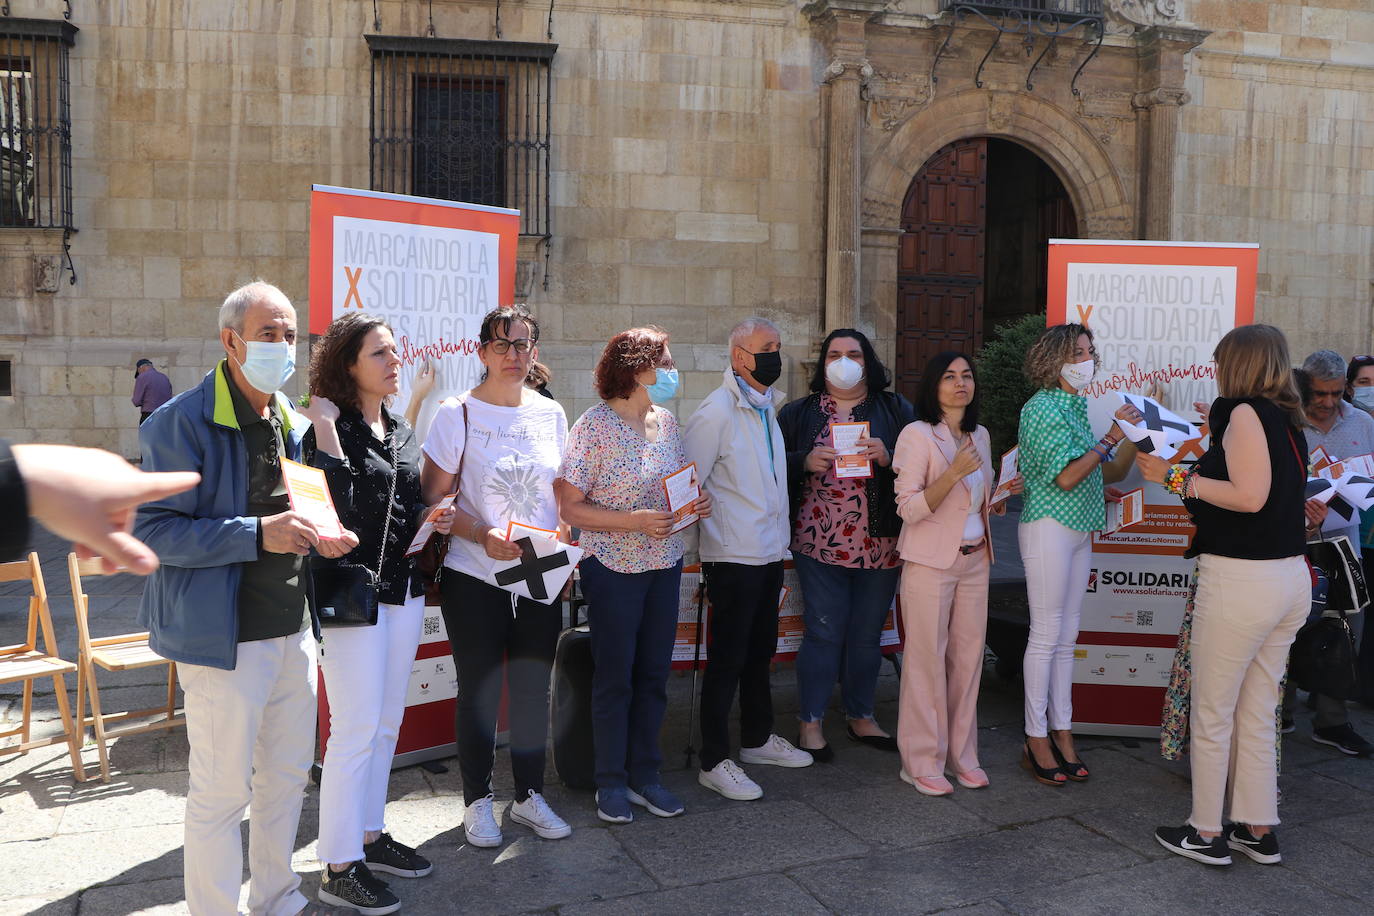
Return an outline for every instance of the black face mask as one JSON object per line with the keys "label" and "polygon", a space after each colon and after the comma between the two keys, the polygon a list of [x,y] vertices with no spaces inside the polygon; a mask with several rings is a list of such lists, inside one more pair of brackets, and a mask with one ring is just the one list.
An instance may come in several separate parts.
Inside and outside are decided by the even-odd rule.
{"label": "black face mask", "polygon": [[780,377],[782,368],[780,351],[754,353],[750,355],[754,357],[755,366],[750,372],[754,379],[764,386],[770,386]]}

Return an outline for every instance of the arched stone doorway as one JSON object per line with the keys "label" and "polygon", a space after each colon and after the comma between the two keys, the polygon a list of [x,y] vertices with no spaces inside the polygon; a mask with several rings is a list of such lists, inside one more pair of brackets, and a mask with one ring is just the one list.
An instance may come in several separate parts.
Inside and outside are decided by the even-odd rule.
{"label": "arched stone doorway", "polygon": [[974,353],[997,325],[1044,308],[1048,238],[1077,236],[1077,217],[1067,189],[1047,163],[1026,147],[1010,141],[982,136],[959,139],[937,150],[910,181],[901,209],[901,233],[898,243],[895,326],[897,387],[908,398],[913,398],[925,364],[935,354],[949,348]]}

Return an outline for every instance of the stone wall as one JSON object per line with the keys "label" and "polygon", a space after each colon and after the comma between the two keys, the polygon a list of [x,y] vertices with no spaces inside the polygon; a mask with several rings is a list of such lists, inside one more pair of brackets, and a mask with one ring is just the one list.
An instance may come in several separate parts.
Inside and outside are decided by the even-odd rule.
{"label": "stone wall", "polygon": [[1184,6],[1187,19],[1213,33],[1195,53],[1187,85],[1193,100],[1182,108],[1173,227],[1177,239],[1258,242],[1260,250],[1256,319],[1276,324],[1288,332],[1295,361],[1317,348],[1333,347],[1346,356],[1371,352],[1374,269],[1374,9],[1367,0],[1288,0],[1284,2],[1234,2],[1230,0],[1192,0]]}

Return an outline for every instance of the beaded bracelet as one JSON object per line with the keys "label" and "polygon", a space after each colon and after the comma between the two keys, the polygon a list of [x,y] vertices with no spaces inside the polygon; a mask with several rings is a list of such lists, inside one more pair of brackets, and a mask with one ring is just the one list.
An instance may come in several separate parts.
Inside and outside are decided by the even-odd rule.
{"label": "beaded bracelet", "polygon": [[1109,455],[1106,451],[1100,448],[1099,445],[1095,445],[1088,450],[1097,455],[1099,459],[1099,463],[1104,463],[1110,460]]}
{"label": "beaded bracelet", "polygon": [[1185,486],[1189,479],[1189,471],[1181,465],[1176,464],[1171,466],[1165,475],[1162,484],[1167,491],[1181,498],[1185,498]]}

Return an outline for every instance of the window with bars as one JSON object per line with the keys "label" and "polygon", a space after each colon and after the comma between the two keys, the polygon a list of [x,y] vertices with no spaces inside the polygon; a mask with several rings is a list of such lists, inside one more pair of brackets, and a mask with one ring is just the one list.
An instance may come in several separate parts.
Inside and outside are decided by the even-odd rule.
{"label": "window with bars", "polygon": [[27,227],[73,229],[69,52],[78,30],[67,21],[12,18],[0,18],[0,228]]}
{"label": "window with bars", "polygon": [[518,209],[521,213],[521,235],[547,238],[551,236],[550,191],[551,64],[557,45],[537,43],[365,35],[371,54],[370,177],[371,189]]}

